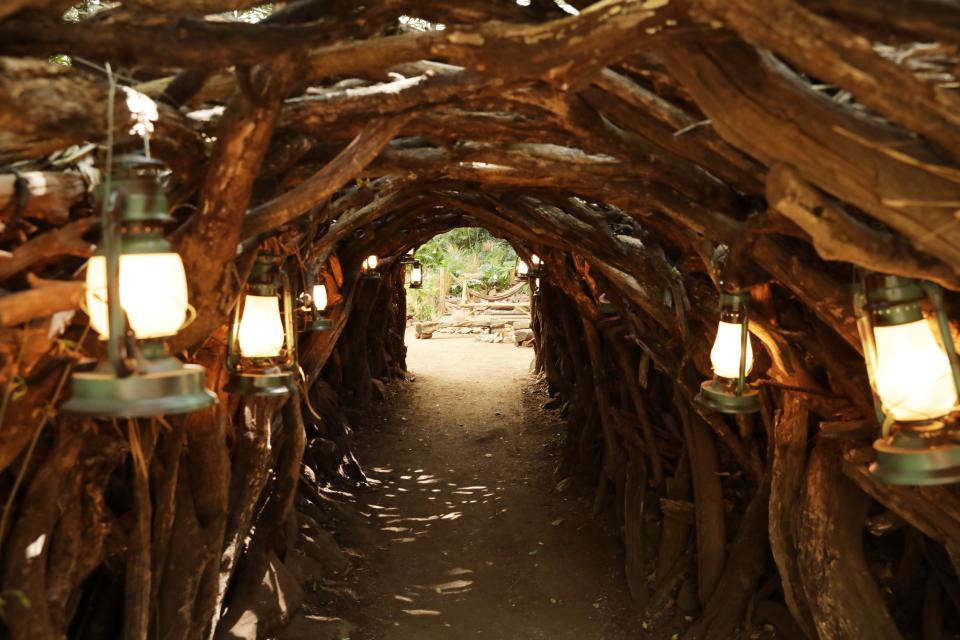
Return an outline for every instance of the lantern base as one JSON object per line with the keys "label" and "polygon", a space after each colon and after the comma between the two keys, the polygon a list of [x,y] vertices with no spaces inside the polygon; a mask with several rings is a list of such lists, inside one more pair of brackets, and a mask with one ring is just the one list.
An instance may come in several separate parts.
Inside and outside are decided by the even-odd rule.
{"label": "lantern base", "polygon": [[380,279],[382,275],[378,272],[374,271],[366,271],[362,272],[361,276],[366,279]]}
{"label": "lantern base", "polygon": [[321,317],[313,320],[306,328],[305,331],[312,332],[330,331],[333,327],[333,323],[330,319]]}
{"label": "lantern base", "polygon": [[223,388],[228,394],[244,396],[280,396],[289,394],[294,387],[293,373],[278,370],[274,372],[266,373],[243,373],[237,372],[231,373],[227,385]]}
{"label": "lantern base", "polygon": [[74,395],[60,408],[65,412],[104,417],[147,417],[187,413],[203,409],[216,404],[217,398],[213,393],[205,388],[205,369],[199,365],[181,364],[175,368],[134,374],[126,377],[117,377],[109,363],[103,363],[95,371],[74,373],[71,377]]}
{"label": "lantern base", "polygon": [[749,385],[744,386],[743,395],[738,395],[735,390],[735,385],[731,386],[715,379],[704,382],[701,386],[700,393],[695,397],[695,401],[702,406],[713,411],[733,414],[754,413],[760,411],[759,391]]}
{"label": "lantern base", "polygon": [[422,288],[422,284],[416,284],[412,283],[408,285],[409,290],[410,289],[420,289]]}
{"label": "lantern base", "polygon": [[960,435],[957,431],[945,429],[916,430],[909,427],[902,427],[889,436],[875,441],[874,446],[877,456],[876,462],[870,464],[870,471],[874,477],[887,484],[913,486],[937,485],[960,482]]}

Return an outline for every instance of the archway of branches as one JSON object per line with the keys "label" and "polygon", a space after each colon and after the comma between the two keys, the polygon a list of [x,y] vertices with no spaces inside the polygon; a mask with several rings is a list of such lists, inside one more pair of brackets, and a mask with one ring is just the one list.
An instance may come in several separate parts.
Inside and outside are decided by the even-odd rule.
{"label": "archway of branches", "polygon": [[[370,401],[374,381],[403,375],[405,313],[400,255],[436,234],[458,226],[481,226],[546,263],[533,320],[538,365],[570,416],[562,471],[596,479],[595,511],[614,510],[623,524],[629,587],[642,609],[658,610],[681,585],[695,585],[701,609],[685,638],[727,638],[746,620],[771,622],[787,637],[894,638],[921,631],[931,637],[958,626],[960,499],[952,487],[905,488],[881,484],[867,471],[877,427],[849,293],[854,265],[943,284],[952,311],[960,284],[960,196],[956,8],[926,0],[905,3],[731,0],[558,2],[289,2],[256,24],[203,16],[252,6],[239,0],[125,0],[77,22],[60,19],[72,1],[14,0],[0,7],[0,163],[0,247],[0,321],[5,391],[0,426],[2,612],[10,638],[228,638],[257,597],[263,576],[281,573],[299,505],[324,509],[321,484],[363,482],[363,471],[352,457],[345,407]],[[171,342],[174,354],[206,366],[218,407],[142,424],[71,417],[57,413],[71,368],[103,351],[79,309],[83,285],[76,274],[98,241],[92,192],[109,137],[118,152],[142,147],[124,90],[109,113],[110,79],[157,100],[149,149],[171,169],[166,188],[177,223],[172,237],[185,262],[196,319]],[[280,254],[292,272],[319,263],[330,292],[331,331],[301,336],[298,355],[305,381],[298,400],[244,399],[223,392],[226,323],[259,250]],[[701,381],[710,376],[709,351],[721,289],[750,290],[762,411],[754,417],[711,414],[692,401]],[[382,279],[362,280],[359,263],[371,252],[383,257]],[[281,611],[248,637],[274,634],[290,613]],[[53,55],[70,56],[72,67],[49,63]],[[600,311],[601,294],[612,302],[615,314]]]}

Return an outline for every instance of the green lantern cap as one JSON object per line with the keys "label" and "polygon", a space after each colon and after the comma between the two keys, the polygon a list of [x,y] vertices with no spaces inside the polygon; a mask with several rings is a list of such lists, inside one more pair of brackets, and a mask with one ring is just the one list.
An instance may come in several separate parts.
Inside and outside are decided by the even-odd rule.
{"label": "green lantern cap", "polygon": [[923,288],[917,280],[900,276],[884,274],[869,274],[866,279],[866,307],[871,314],[874,326],[894,326],[922,320],[924,316],[920,304],[926,297]]}

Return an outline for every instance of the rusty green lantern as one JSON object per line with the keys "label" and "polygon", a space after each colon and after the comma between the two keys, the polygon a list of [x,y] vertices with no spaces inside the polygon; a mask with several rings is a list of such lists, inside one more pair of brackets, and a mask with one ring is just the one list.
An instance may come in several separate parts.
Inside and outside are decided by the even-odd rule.
{"label": "rusty green lantern", "polygon": [[114,158],[107,177],[99,192],[102,208],[102,241],[97,253],[87,262],[85,305],[92,327],[106,343],[107,358],[91,371],[78,371],[72,375],[72,397],[61,407],[67,412],[106,417],[145,417],[192,412],[211,406],[217,397],[205,387],[205,370],[200,366],[183,363],[169,354],[165,340],[178,332],[187,321],[191,311],[182,260],[164,236],[164,226],[174,220],[167,212],[167,203],[159,178],[166,167],[161,163],[138,154]]}
{"label": "rusty green lantern", "polygon": [[409,288],[414,289],[418,289],[422,288],[423,280],[423,268],[421,262],[415,259],[411,264],[411,268],[409,278]]}
{"label": "rusty green lantern", "polygon": [[897,485],[935,485],[960,481],[960,435],[955,416],[960,388],[960,367],[953,344],[941,288],[933,283],[899,276],[862,272],[854,293],[854,307],[868,375],[881,428],[881,437],[873,443],[877,457],[870,470],[880,481]]}
{"label": "rusty green lantern", "polygon": [[745,381],[753,366],[753,351],[749,336],[749,292],[722,293],[720,297],[720,319],[717,333],[710,355],[714,378],[704,382],[696,399],[699,404],[713,411],[735,414],[742,413],[753,413],[759,411],[759,391]]}
{"label": "rusty green lantern", "polygon": [[261,253],[257,257],[250,275],[236,304],[229,331],[226,356],[226,364],[230,377],[225,389],[230,394],[249,396],[270,396],[285,395],[295,388],[294,373],[297,367],[294,326],[294,311],[290,278],[282,266],[282,259],[270,253]]}
{"label": "rusty green lantern", "polygon": [[298,300],[298,310],[301,320],[303,331],[312,332],[318,332],[331,330],[333,326],[332,321],[325,315],[328,303],[328,297],[325,280],[316,276],[318,272],[314,271],[310,278],[305,279],[305,287]]}
{"label": "rusty green lantern", "polygon": [[381,277],[378,270],[379,260],[377,255],[371,254],[365,258],[361,264],[361,268],[360,269],[362,277],[370,279],[377,279]]}

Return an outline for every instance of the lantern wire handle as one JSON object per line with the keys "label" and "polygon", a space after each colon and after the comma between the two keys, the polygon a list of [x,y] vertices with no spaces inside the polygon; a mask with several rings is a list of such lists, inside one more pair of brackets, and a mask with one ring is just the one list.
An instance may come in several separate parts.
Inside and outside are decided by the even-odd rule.
{"label": "lantern wire handle", "polygon": [[748,306],[745,299],[741,299],[741,304],[743,304],[743,318],[741,324],[741,336],[739,370],[737,388],[737,395],[743,396],[745,388],[746,366],[749,332],[748,323],[749,319]]}
{"label": "lantern wire handle", "polygon": [[113,163],[115,98],[117,86],[116,79],[108,62],[106,69],[109,86],[108,93],[106,167],[102,205],[102,242],[106,259],[106,271],[108,323],[108,357],[118,377],[124,377],[130,374],[131,370],[126,364],[121,346],[121,334],[126,334],[126,319],[121,306],[119,281],[120,273],[120,251],[117,243],[116,224],[116,216],[120,203],[120,196],[111,193]]}
{"label": "lantern wire handle", "polygon": [[941,335],[942,346],[947,356],[953,377],[953,382],[959,398],[960,396],[960,362],[957,355],[944,305],[943,290],[940,286],[930,282],[921,280],[920,283],[929,299],[936,318],[939,331]]}

